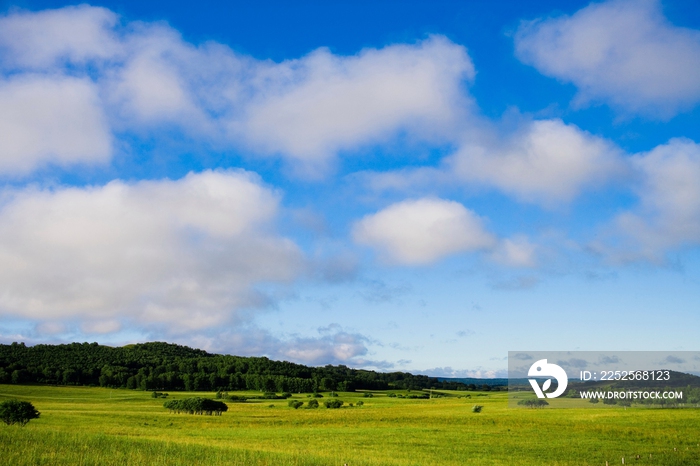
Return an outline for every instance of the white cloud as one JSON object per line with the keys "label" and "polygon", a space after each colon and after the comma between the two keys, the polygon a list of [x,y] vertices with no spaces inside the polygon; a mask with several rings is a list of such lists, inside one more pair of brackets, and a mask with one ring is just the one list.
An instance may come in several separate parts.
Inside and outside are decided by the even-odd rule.
{"label": "white cloud", "polygon": [[636,188],[640,201],[638,208],[621,214],[616,219],[614,232],[619,241],[613,248],[596,245],[617,260],[635,260],[640,258],[655,261],[661,261],[667,252],[680,247],[700,244],[700,160],[700,146],[689,139],[672,139],[666,144],[658,146],[648,153],[635,156],[633,162],[639,174],[639,182]]}
{"label": "white cloud", "polygon": [[330,334],[317,338],[297,338],[285,345],[280,352],[285,358],[310,364],[333,363],[346,363],[365,355],[369,352],[366,345],[369,340],[361,335],[349,333],[344,331],[337,331]]}
{"label": "white cloud", "polygon": [[447,165],[458,179],[496,187],[525,201],[553,205],[569,201],[587,187],[605,182],[611,177],[624,172],[625,168],[618,149],[606,140],[589,134],[572,125],[565,124],[560,120],[539,120],[524,124],[514,133],[505,138],[486,132],[476,140],[465,144],[453,155],[447,159]]}
{"label": "white cloud", "polygon": [[136,23],[131,26],[122,38],[123,49],[127,52],[123,57],[116,57],[113,65],[105,69],[103,75],[98,79],[113,117],[113,124],[120,129],[146,133],[164,125],[174,125],[191,137],[210,141],[222,136],[224,123],[221,118],[239,103],[240,68],[256,62],[235,55],[229,48],[213,43],[206,43],[198,47],[184,41],[178,32],[163,24]]}
{"label": "white cloud", "polygon": [[84,188],[63,188],[51,191],[26,189],[7,196],[0,210],[0,309],[3,314],[38,320],[80,319],[87,330],[99,332],[117,328],[115,321],[134,321],[174,330],[207,328],[235,320],[242,310],[265,304],[266,298],[258,288],[260,284],[289,282],[301,273],[302,255],[293,243],[269,230],[276,215],[278,197],[249,173],[228,171],[191,174],[180,180],[142,181],[135,184],[114,181],[104,186]]}
{"label": "white cloud", "polygon": [[481,218],[457,202],[431,198],[424,198],[416,200],[408,200],[394,204],[374,214],[368,215],[356,223],[353,229],[353,237],[357,243],[370,246],[378,250],[389,262],[401,264],[416,265],[427,264],[452,254],[491,248],[497,240],[484,229]]}
{"label": "white cloud", "polygon": [[456,370],[449,366],[447,367],[438,367],[425,370],[415,371],[415,373],[426,375],[432,377],[463,378],[476,378],[480,379],[503,378],[508,378],[508,371],[504,369],[495,370],[489,369],[463,370]]}
{"label": "white cloud", "polygon": [[121,48],[113,29],[117,24],[118,18],[116,14],[104,8],[82,5],[35,12],[19,11],[0,18],[0,59],[4,67],[15,67],[25,69],[46,69],[66,61],[76,64],[83,64],[91,60],[112,58],[116,54],[120,52]]}
{"label": "white cloud", "polygon": [[62,77],[30,76],[17,77],[0,83],[0,137],[0,172],[15,173],[25,173],[45,163],[64,165],[81,162],[107,162],[112,154],[112,139],[95,85],[90,80]]}
{"label": "white cloud", "polygon": [[118,331],[122,328],[122,324],[117,320],[102,320],[100,321],[87,322],[82,325],[81,330],[86,334],[106,334],[113,333]]}
{"label": "white cloud", "polygon": [[495,188],[522,201],[552,207],[570,202],[583,191],[601,186],[614,180],[627,178],[631,170],[622,150],[609,141],[556,119],[521,121],[515,124],[498,124],[482,121],[463,136],[463,141],[454,153],[445,157],[438,167],[407,168],[385,172],[362,172],[352,175],[352,180],[375,192],[387,191],[412,192],[418,191],[430,192],[445,186],[456,187],[461,185],[468,188],[481,187]]}
{"label": "white cloud", "polygon": [[235,328],[211,335],[187,335],[180,339],[181,343],[212,351],[245,356],[265,356],[273,359],[290,361],[309,365],[342,364],[352,367],[374,368],[385,370],[394,366],[390,362],[367,359],[371,352],[370,348],[376,342],[364,335],[344,328],[337,324],[331,324],[326,327],[318,329],[318,335],[305,336],[297,335],[275,335],[267,330],[248,325]]}
{"label": "white cloud", "polygon": [[337,151],[386,140],[400,129],[410,129],[413,134],[428,138],[445,132],[444,128],[453,128],[457,119],[469,102],[462,89],[463,80],[474,78],[474,67],[464,48],[437,35],[416,45],[392,45],[379,50],[367,48],[355,56],[337,57],[325,49],[320,49],[301,59],[284,62],[266,71],[271,82],[254,97],[242,121],[237,121],[232,125],[254,148],[271,153],[279,152],[311,163],[326,160]]}
{"label": "white cloud", "polygon": [[537,246],[529,241],[525,236],[518,236],[501,240],[491,255],[492,259],[496,262],[507,266],[518,267],[527,267],[529,268],[537,266]]}
{"label": "white cloud", "polygon": [[520,60],[535,67],[544,74],[574,83],[579,89],[578,103],[599,99],[627,111],[667,117],[696,104],[700,99],[700,31],[674,26],[663,15],[660,2],[653,0],[619,0],[602,3],[593,3],[572,15],[523,23],[515,36],[516,54]]}
{"label": "white cloud", "polygon": [[[66,74],[95,82],[104,103],[103,110],[113,131],[134,133],[147,136],[163,128],[175,127],[194,140],[222,147],[238,147],[257,154],[282,156],[309,173],[322,173],[339,152],[387,142],[400,134],[409,134],[412,140],[450,140],[471,102],[463,83],[474,78],[474,67],[465,49],[438,35],[413,45],[399,44],[377,49],[366,49],[353,56],[337,56],[321,48],[301,58],[277,63],[239,55],[225,45],[209,42],[196,46],[183,40],[179,33],[165,24],[135,22],[122,25],[114,13],[102,8],[80,6],[39,12],[16,12],[0,18],[0,67],[18,75],[42,71],[46,80],[66,81]],[[40,121],[41,114],[38,109],[29,116]]]}

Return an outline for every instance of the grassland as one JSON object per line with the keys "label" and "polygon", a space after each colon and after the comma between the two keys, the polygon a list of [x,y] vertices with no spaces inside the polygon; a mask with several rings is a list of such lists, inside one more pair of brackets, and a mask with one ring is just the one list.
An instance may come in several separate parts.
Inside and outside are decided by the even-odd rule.
{"label": "grassland", "polygon": [[[365,406],[339,409],[291,409],[285,400],[260,400],[229,404],[229,411],[219,417],[172,414],[162,407],[163,399],[153,399],[149,392],[97,388],[0,385],[0,400],[10,398],[31,401],[42,415],[24,427],[0,425],[0,464],[17,465],[347,465],[589,465],[620,464],[623,456],[627,464],[700,465],[700,410],[610,407],[561,409],[553,406],[543,409],[508,409],[506,394],[470,392],[471,398],[463,397],[464,392],[447,393],[445,397],[430,400],[391,398],[380,392],[367,399],[360,393],[341,393],[339,398],[347,404],[363,401]],[[170,393],[171,397],[203,396],[199,393]],[[473,404],[484,405],[481,413],[472,413]],[[308,402],[307,395],[299,394],[293,398]]]}

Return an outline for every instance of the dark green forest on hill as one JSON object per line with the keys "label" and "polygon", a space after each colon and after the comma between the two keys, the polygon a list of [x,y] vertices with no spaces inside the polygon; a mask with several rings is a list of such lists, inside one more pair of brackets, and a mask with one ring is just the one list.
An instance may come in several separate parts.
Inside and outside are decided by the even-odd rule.
{"label": "dark green forest on hill", "polygon": [[466,390],[467,385],[456,382],[440,381],[436,378],[401,372],[384,373],[366,370],[352,369],[342,365],[337,366],[311,367],[284,361],[274,361],[264,357],[246,357],[212,354],[205,351],[163,342],[152,342],[118,347],[103,346],[96,343],[81,343],[26,346],[23,342],[0,346],[0,383],[67,385],[80,385],[149,390],[185,390],[189,391],[242,390],[256,390],[274,392],[307,392],[336,390],[340,391],[432,388]]}

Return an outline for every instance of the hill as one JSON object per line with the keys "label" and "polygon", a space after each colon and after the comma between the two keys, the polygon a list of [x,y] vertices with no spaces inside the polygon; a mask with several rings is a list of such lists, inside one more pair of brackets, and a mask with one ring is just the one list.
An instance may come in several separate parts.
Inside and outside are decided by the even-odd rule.
{"label": "hill", "polygon": [[0,346],[0,383],[29,383],[59,385],[81,385],[150,390],[176,390],[199,391],[228,390],[258,390],[274,392],[353,391],[357,389],[375,390],[428,388],[462,390],[468,389],[465,384],[453,381],[441,381],[436,378],[402,372],[385,373],[338,366],[311,367],[284,361],[274,361],[264,357],[246,357],[212,354],[202,350],[161,342],[153,342],[119,347],[112,347],[91,343],[75,343],[60,345],[44,345],[26,346],[23,342]]}

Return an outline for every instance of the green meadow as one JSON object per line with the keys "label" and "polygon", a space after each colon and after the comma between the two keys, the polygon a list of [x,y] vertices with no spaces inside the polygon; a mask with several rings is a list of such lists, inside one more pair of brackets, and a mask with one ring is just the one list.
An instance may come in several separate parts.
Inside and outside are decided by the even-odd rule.
{"label": "green meadow", "polygon": [[[616,406],[569,408],[550,406],[543,409],[508,408],[506,392],[443,392],[441,398],[413,399],[386,396],[389,392],[377,392],[369,399],[361,393],[338,393],[345,404],[340,410],[322,407],[329,394],[325,392],[319,409],[288,408],[288,400],[252,400],[242,403],[228,403],[229,410],[219,417],[169,413],[163,406],[164,399],[153,399],[150,392],[102,388],[0,385],[0,401],[10,398],[31,401],[42,416],[23,427],[0,425],[0,463],[10,465],[345,465],[589,465],[624,464],[687,465],[700,464],[700,410],[691,408],[673,409]],[[215,397],[213,393],[171,392],[168,399],[198,396]],[[308,402],[307,394],[295,394],[292,399]],[[484,406],[480,413],[471,412],[475,404]]]}

